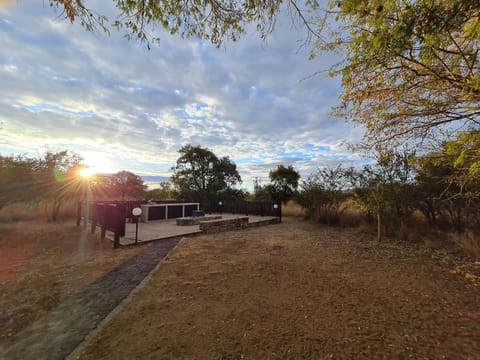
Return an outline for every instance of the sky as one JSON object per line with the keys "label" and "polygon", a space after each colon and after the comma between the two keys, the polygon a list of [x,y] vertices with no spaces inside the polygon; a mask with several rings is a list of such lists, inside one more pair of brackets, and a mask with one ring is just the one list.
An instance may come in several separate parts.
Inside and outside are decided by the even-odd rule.
{"label": "sky", "polygon": [[[46,0],[0,1],[0,155],[41,156],[47,150],[71,150],[81,155],[95,172],[108,173],[127,170],[142,176],[169,177],[181,147],[190,144],[209,148],[218,156],[229,156],[236,164],[243,181],[242,187],[251,190],[254,178],[259,178],[262,184],[268,183],[268,172],[280,164],[293,166],[305,178],[319,167],[354,164],[363,161],[360,156],[351,152],[344,144],[359,142],[363,130],[329,115],[331,108],[339,103],[341,79],[312,75],[325,70],[338,60],[330,53],[309,61],[309,49],[301,44],[306,36],[305,30],[293,25],[287,15],[279,17],[274,31],[264,42],[255,31],[250,31],[235,43],[229,42],[218,48],[207,42],[194,39],[187,40],[157,30],[161,44],[148,50],[144,44],[124,39],[123,34],[112,31],[109,36],[100,31],[93,33],[87,32],[77,23],[73,24],[59,17],[48,5]],[[112,20],[115,12],[106,1],[88,1],[89,6],[96,8],[96,2]]]}

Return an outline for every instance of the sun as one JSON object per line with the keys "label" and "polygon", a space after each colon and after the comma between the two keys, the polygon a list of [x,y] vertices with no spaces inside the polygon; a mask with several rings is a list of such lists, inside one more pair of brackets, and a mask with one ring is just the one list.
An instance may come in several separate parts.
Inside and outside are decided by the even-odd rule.
{"label": "sun", "polygon": [[82,178],[86,179],[90,178],[93,174],[93,170],[90,168],[86,167],[79,170],[79,174]]}

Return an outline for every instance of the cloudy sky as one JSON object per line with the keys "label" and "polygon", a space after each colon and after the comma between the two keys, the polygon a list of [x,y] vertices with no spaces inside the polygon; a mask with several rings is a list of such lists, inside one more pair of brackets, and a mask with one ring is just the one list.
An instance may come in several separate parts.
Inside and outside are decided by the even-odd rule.
{"label": "cloudy sky", "polygon": [[[335,59],[327,56],[308,61],[308,50],[300,45],[306,32],[293,26],[287,17],[280,17],[273,34],[264,42],[253,31],[234,43],[227,43],[219,49],[206,42],[180,39],[158,31],[162,43],[148,51],[144,44],[123,39],[122,34],[88,33],[78,25],[61,19],[48,7],[48,1],[26,0],[0,5],[0,155],[21,154],[40,157],[46,149],[76,151],[96,171],[105,173],[127,170],[143,175],[169,176],[180,149],[185,144],[200,145],[211,149],[219,156],[229,155],[237,165],[244,182],[243,187],[250,188],[253,178],[258,177],[265,183],[268,179],[268,171],[279,164],[293,165],[304,177],[320,166],[359,162],[359,157],[342,146],[342,142],[355,142],[361,138],[361,130],[329,116],[330,108],[337,103],[341,89],[339,80],[324,76],[310,77],[316,72],[326,70]],[[113,9],[103,8],[108,13],[114,14]]]}

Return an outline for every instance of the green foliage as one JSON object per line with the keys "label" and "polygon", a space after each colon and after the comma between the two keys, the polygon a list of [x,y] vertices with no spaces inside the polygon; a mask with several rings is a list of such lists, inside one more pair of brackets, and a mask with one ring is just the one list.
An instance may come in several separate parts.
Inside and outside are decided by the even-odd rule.
{"label": "green foliage", "polygon": [[276,169],[269,172],[269,177],[272,183],[273,188],[272,197],[273,201],[281,201],[285,204],[295,195],[299,184],[300,174],[291,166],[286,167],[282,165],[278,165]]}
{"label": "green foliage", "polygon": [[375,214],[377,225],[377,236],[379,241],[384,231],[389,235],[393,235],[398,228],[405,224],[413,210],[413,204],[415,199],[415,195],[413,179],[414,171],[411,164],[414,154],[406,149],[402,152],[398,152],[391,150],[385,150],[378,148],[376,154],[376,162],[373,166],[369,165],[364,166],[362,170],[352,170],[350,174],[351,182],[353,186],[351,193],[352,198],[366,210],[370,213]]}
{"label": "green foliage", "polygon": [[308,177],[301,185],[302,191],[297,200],[300,205],[307,209],[307,216],[313,217],[314,216],[320,221],[332,225],[338,223],[341,203],[346,200],[348,194],[348,190],[350,186],[350,179],[348,175],[351,173],[352,169],[345,169],[340,165],[335,168],[325,168],[319,169],[313,174]]}
{"label": "green foliage", "polygon": [[116,197],[120,197],[122,201],[143,199],[147,188],[140,176],[128,171],[121,171],[114,174],[110,175],[106,177],[105,191],[112,196]]}
{"label": "green foliage", "polygon": [[9,203],[25,201],[30,197],[38,197],[37,181],[36,174],[37,160],[28,158],[21,156],[9,156],[11,157],[0,156],[0,208]]}
{"label": "green foliage", "polygon": [[180,156],[177,160],[176,166],[172,167],[173,174],[171,178],[172,183],[178,192],[180,197],[186,200],[203,200],[207,199],[215,201],[221,198],[222,194],[233,194],[236,192],[231,188],[238,183],[241,183],[241,178],[234,163],[227,157],[218,158],[213,152],[208,149],[198,146],[186,145],[179,150]]}
{"label": "green foliage", "polygon": [[329,2],[339,22],[330,47],[319,41],[317,45],[318,50],[331,49],[344,51],[346,58],[332,73],[341,75],[344,89],[341,106],[334,113],[347,119],[364,125],[367,129],[366,141],[398,140],[402,137],[426,136],[453,122],[468,123],[478,126],[478,115],[480,111],[480,61],[477,55],[480,43],[479,6],[478,0],[422,0],[406,1],[390,0],[384,1],[345,0]]}
{"label": "green foliage", "polygon": [[[159,42],[159,39],[152,36],[151,31],[160,25],[171,34],[178,34],[183,37],[194,37],[207,40],[218,46],[226,39],[234,41],[243,33],[247,23],[253,23],[263,37],[273,29],[275,17],[279,10],[282,0],[247,0],[243,1],[233,0],[218,1],[214,0],[187,0],[183,1],[171,0],[159,0],[155,1],[147,0],[134,1],[128,0],[112,0],[118,11],[117,17],[111,24],[114,28],[123,30],[127,39],[137,39],[148,42]],[[79,21],[89,32],[99,28],[108,32],[109,22],[105,16],[97,13],[92,9],[87,8],[82,1],[74,0],[50,0],[50,4],[53,8],[62,10],[70,21]]]}
{"label": "green foliage", "polygon": [[480,60],[478,54],[480,39],[480,13],[478,0],[413,0],[409,1],[389,0],[329,0],[327,11],[320,6],[318,1],[306,0],[301,4],[291,0],[190,0],[180,1],[166,0],[150,1],[112,0],[119,14],[112,23],[102,15],[87,7],[82,0],[49,0],[51,6],[62,11],[70,21],[79,21],[89,31],[99,28],[108,31],[110,25],[125,32],[126,38],[149,42],[158,41],[150,32],[159,25],[170,33],[207,40],[218,46],[226,39],[235,40],[244,32],[247,24],[255,25],[262,38],[270,32],[281,9],[289,10],[292,20],[301,23],[307,30],[306,42],[313,45],[310,59],[323,50],[343,53],[344,59],[330,70],[331,75],[341,75],[344,90],[341,104],[333,111],[336,115],[361,124],[367,129],[366,141],[399,141],[400,137],[424,137],[451,123],[470,123],[478,127],[480,110]]}
{"label": "green foliage", "polygon": [[256,186],[254,196],[254,200],[263,201],[279,201],[275,199],[274,200],[275,194],[275,190],[272,184],[266,184],[268,185],[260,186]]}
{"label": "green foliage", "polygon": [[146,194],[146,200],[168,200],[176,198],[173,186],[170,182],[161,182],[159,188],[152,189],[147,191]]}
{"label": "green foliage", "polygon": [[0,156],[0,207],[10,203],[19,202],[27,202],[43,200],[47,205],[47,219],[50,221],[55,221],[59,214],[61,207],[65,200],[81,197],[82,186],[76,175],[76,169],[82,159],[79,156],[66,150],[56,152],[48,150],[42,158],[29,158],[22,156],[9,156],[11,157]]}
{"label": "green foliage", "polygon": [[479,217],[480,213],[480,179],[478,171],[480,160],[480,132],[476,131],[460,133],[455,139],[444,142],[440,150],[425,155],[416,159],[417,174],[416,181],[421,195],[419,208],[425,214],[432,224],[437,225],[437,218],[446,218],[458,230],[462,230],[468,227],[478,227],[480,223]]}

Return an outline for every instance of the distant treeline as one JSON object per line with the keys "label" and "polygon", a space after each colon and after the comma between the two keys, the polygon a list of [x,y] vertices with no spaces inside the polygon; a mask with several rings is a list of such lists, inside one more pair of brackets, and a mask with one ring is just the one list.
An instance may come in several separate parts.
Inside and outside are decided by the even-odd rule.
{"label": "distant treeline", "polygon": [[95,175],[90,178],[81,177],[81,170],[85,168],[79,155],[67,150],[60,151],[47,151],[42,157],[33,158],[20,155],[12,156],[0,156],[0,209],[10,204],[17,203],[24,203],[44,206],[47,220],[52,221],[57,220],[61,210],[67,202],[71,203],[82,200],[87,198],[87,192],[93,198],[129,200],[128,199],[144,198],[146,187],[140,177],[128,171],[123,171],[110,175]]}

